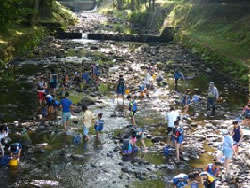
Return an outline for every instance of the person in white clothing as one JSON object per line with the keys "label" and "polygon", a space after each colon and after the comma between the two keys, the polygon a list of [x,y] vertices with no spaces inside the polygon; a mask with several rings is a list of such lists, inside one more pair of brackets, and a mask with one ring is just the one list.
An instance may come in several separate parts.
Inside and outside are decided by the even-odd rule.
{"label": "person in white clothing", "polygon": [[171,107],[170,110],[169,114],[168,112],[166,116],[167,126],[168,124],[167,131],[167,135],[168,135],[173,131],[174,127],[174,123],[177,119],[179,115],[178,112],[175,111],[174,107]]}
{"label": "person in white clothing", "polygon": [[83,135],[85,138],[83,139],[88,140],[91,138],[88,136],[89,130],[90,126],[91,127],[94,120],[94,116],[91,111],[88,110],[87,106],[83,105],[82,108],[83,114],[84,112],[83,117]]}
{"label": "person in white clothing", "polygon": [[149,71],[148,71],[144,79],[144,83],[146,86],[146,92],[145,92],[147,97],[149,97],[149,92],[151,88],[153,79]]}

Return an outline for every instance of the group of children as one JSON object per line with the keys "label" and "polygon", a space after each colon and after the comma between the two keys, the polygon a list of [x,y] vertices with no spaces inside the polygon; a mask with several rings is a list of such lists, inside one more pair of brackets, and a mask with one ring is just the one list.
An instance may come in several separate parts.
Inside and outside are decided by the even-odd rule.
{"label": "group of children", "polygon": [[[19,143],[14,143],[10,145],[7,147],[5,146],[8,146],[8,140],[9,130],[7,126],[6,125],[2,125],[0,128],[0,146],[2,154],[2,156],[0,159],[0,166],[8,166],[6,165],[13,166],[17,166],[20,159],[20,157],[22,149],[22,145]],[[8,148],[9,155],[5,155],[5,148]]]}
{"label": "group of children", "polygon": [[221,175],[221,170],[220,170],[222,165],[220,162],[216,162],[213,164],[209,164],[201,171],[194,171],[189,174],[190,175],[182,174],[182,173],[178,175],[173,178],[173,181],[175,188],[182,188],[186,187],[195,188],[199,188],[201,184],[203,188],[203,186],[204,186],[208,188],[215,188],[216,186],[216,176],[217,178],[220,173]]}
{"label": "group of children", "polygon": [[46,117],[47,117],[54,114],[55,115],[57,114],[59,106],[59,102],[58,100],[62,99],[65,95],[66,92],[71,86],[73,84],[77,87],[82,88],[82,85],[87,84],[87,85],[92,81],[96,83],[98,83],[100,74],[99,66],[95,64],[91,64],[91,71],[89,72],[87,71],[83,73],[77,72],[76,71],[73,75],[71,80],[66,72],[62,75],[62,79],[59,79],[59,76],[54,69],[51,69],[49,77],[49,84],[47,84],[46,79],[42,74],[40,77],[37,83],[37,92],[39,103],[41,107],[41,112],[42,116],[39,118]]}

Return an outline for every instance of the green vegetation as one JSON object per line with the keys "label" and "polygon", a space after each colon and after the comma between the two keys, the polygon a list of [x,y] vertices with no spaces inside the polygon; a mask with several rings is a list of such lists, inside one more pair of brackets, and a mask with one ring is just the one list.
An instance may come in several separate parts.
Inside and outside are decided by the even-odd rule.
{"label": "green vegetation", "polygon": [[[164,27],[180,27],[182,30],[175,35],[176,40],[193,53],[198,55],[207,64],[225,75],[229,78],[240,82],[244,84],[248,84],[248,76],[250,61],[250,3],[246,2],[212,3],[204,0],[198,1],[192,0],[175,0],[169,1],[157,0],[156,3],[155,9],[149,9],[148,6],[149,0],[148,1],[143,1],[131,12],[131,2],[124,3],[120,8],[112,9],[112,6],[106,6],[101,10],[108,13],[112,12],[114,16],[123,19],[128,20],[133,28],[139,28],[140,32],[142,31],[146,33],[150,31],[164,33]],[[117,29],[124,31],[121,27]]]}
{"label": "green vegetation", "polygon": [[109,90],[109,85],[104,83],[101,83],[99,87],[98,88],[99,92],[103,94],[103,95],[107,95],[108,94],[110,89]]}
{"label": "green vegetation", "polygon": [[187,48],[191,49],[193,53],[197,54],[209,65],[226,74],[231,78],[239,81],[243,83],[248,83],[248,66],[250,63],[250,28],[249,24],[250,18],[250,4],[240,3],[225,4],[213,3],[196,4],[186,3],[178,3],[174,9],[174,17],[171,23],[174,26],[179,26],[182,28],[182,32],[176,35],[176,40],[183,44]]}
{"label": "green vegetation", "polygon": [[39,3],[38,4],[39,0],[8,0],[1,2],[0,11],[0,25],[1,23],[0,32],[0,66],[7,62],[11,61],[16,57],[26,55],[33,55],[31,54],[27,54],[29,50],[33,48],[38,45],[41,40],[48,34],[48,28],[42,27],[43,23],[47,23],[48,26],[53,24],[65,29],[68,25],[72,25],[76,22],[76,18],[71,12],[64,8],[61,4],[54,0],[45,0]]}

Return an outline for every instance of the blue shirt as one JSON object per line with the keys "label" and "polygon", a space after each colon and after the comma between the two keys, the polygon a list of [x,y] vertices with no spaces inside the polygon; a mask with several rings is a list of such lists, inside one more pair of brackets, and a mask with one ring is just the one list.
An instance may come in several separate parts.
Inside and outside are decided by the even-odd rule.
{"label": "blue shirt", "polygon": [[233,140],[231,136],[227,135],[225,136],[224,137],[224,141],[223,146],[224,150],[228,150],[228,151],[232,150],[233,142]]}
{"label": "blue shirt", "polygon": [[72,105],[72,101],[67,98],[62,98],[64,99],[61,99],[60,103],[62,106],[64,114],[65,113],[71,112],[70,111],[70,106]]}

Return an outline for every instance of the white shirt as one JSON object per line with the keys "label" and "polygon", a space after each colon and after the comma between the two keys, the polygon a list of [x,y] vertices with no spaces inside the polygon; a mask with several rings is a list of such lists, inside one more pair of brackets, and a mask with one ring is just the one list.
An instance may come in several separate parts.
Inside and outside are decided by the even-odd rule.
{"label": "white shirt", "polygon": [[92,125],[92,120],[94,117],[91,111],[88,110],[84,113],[83,117],[83,121],[84,125],[86,128],[90,128]]}
{"label": "white shirt", "polygon": [[167,113],[166,117],[166,121],[168,121],[168,127],[173,128],[174,127],[174,123],[177,119],[178,115],[179,116],[178,112],[174,111],[170,111],[172,112]]}
{"label": "white shirt", "polygon": [[150,73],[147,73],[144,79],[144,83],[146,84],[150,84],[150,83],[152,80],[152,75],[151,77]]}

